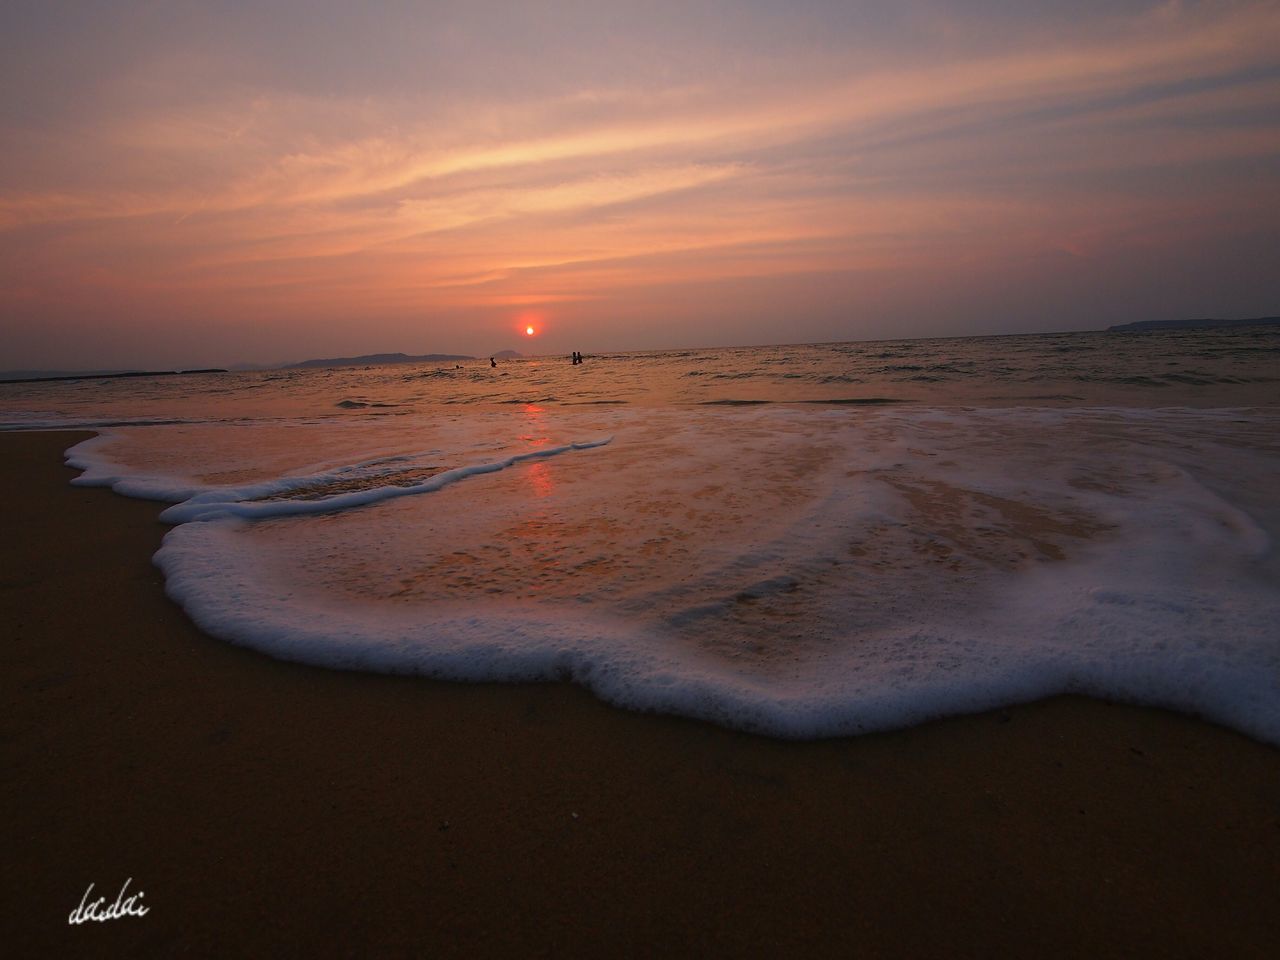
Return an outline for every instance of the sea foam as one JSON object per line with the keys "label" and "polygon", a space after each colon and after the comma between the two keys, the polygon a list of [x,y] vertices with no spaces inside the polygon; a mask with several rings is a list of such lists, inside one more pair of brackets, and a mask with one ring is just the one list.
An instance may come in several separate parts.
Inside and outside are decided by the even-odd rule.
{"label": "sea foam", "polygon": [[1079,411],[776,407],[549,413],[538,410],[428,422],[412,418],[346,436],[330,422],[295,429],[291,455],[252,441],[253,427],[193,429],[171,435],[231,458],[249,448],[277,450],[254,468],[206,465],[201,476],[242,475],[250,482],[218,485],[159,468],[143,431],[124,428],[71,451],[90,481],[182,501],[163,514],[174,526],[156,556],[171,596],[210,634],[286,659],[328,666],[474,681],[571,679],[621,707],[681,714],[783,737],[807,738],[885,729],[1066,691],[1197,713],[1272,743],[1280,743],[1280,565],[1276,561],[1275,418],[1258,412],[1100,409]]}

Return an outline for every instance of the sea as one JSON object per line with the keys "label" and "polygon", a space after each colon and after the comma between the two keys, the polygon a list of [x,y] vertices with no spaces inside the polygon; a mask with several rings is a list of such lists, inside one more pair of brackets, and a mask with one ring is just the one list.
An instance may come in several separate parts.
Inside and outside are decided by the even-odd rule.
{"label": "sea", "polygon": [[637,352],[476,361],[0,385],[0,424],[5,430],[90,428],[98,435],[66,451],[79,483],[162,502],[167,531],[155,558],[169,594],[206,633],[287,661],[461,681],[573,681],[619,708],[677,714],[778,737],[807,739],[875,731],[1067,693],[1175,709],[1280,745],[1280,327],[1217,330],[1057,334]]}

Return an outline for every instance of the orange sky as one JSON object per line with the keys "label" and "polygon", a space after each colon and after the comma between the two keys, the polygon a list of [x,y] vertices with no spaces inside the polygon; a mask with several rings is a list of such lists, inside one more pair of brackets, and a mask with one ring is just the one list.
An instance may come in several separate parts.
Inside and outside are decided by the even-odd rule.
{"label": "orange sky", "polygon": [[902,3],[877,9],[840,3],[600,3],[538,5],[271,3],[239,5],[7,4],[1,16],[0,369],[232,364],[387,351],[486,354],[505,347],[540,352],[1093,328],[1131,320],[1280,313],[1280,3],[1024,3]]}

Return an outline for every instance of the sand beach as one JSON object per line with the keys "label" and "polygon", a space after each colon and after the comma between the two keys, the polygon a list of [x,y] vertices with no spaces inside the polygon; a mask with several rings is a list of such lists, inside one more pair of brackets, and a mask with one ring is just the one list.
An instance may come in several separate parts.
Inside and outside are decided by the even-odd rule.
{"label": "sand beach", "polygon": [[[1280,879],[1280,756],[1275,749],[1205,722],[1156,710],[1067,697],[860,738],[787,743],[687,720],[615,710],[570,684],[455,684],[327,670],[286,663],[203,636],[168,598],[150,558],[165,531],[158,505],[72,485],[61,454],[86,433],[4,434],[2,570],[6,851],[10,852],[4,926],[9,956],[197,955],[758,955],[765,953],[846,956],[1269,956],[1280,935],[1273,897]],[[67,923],[90,883],[110,900],[128,878],[150,912],[103,923]]]}

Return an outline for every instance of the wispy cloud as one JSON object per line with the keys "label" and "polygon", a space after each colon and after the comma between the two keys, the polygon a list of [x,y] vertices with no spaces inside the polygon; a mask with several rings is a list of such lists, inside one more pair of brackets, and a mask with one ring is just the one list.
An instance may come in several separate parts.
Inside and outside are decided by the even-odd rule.
{"label": "wispy cloud", "polygon": [[[77,303],[80,291],[136,291],[127,304],[197,305],[204,315],[258,304],[268,312],[301,313],[347,301],[402,311],[495,311],[521,304],[605,304],[629,291],[730,280],[846,271],[872,284],[877,271],[947,269],[958,259],[1017,265],[1029,249],[1123,256],[1128,244],[1205,241],[1231,210],[1242,230],[1260,231],[1275,214],[1280,148],[1280,4],[1171,3],[1044,30],[1033,17],[1000,31],[1001,44],[983,43],[983,24],[920,14],[920,44],[889,51],[851,32],[843,60],[830,42],[812,63],[768,56],[768,23],[758,24],[758,71],[715,67],[729,56],[706,36],[687,37],[690,53],[675,62],[706,64],[641,83],[625,76],[556,89],[543,84],[525,94],[466,89],[315,91],[236,81],[183,95],[181,58],[156,53],[151,72],[135,68],[102,93],[102,111],[6,132],[17,147],[0,164],[0,248],[7,256],[0,305],[10,316],[37,317],[34,304]],[[200,77],[218,76],[217,60],[204,63]],[[171,93],[156,77],[178,78]]]}

